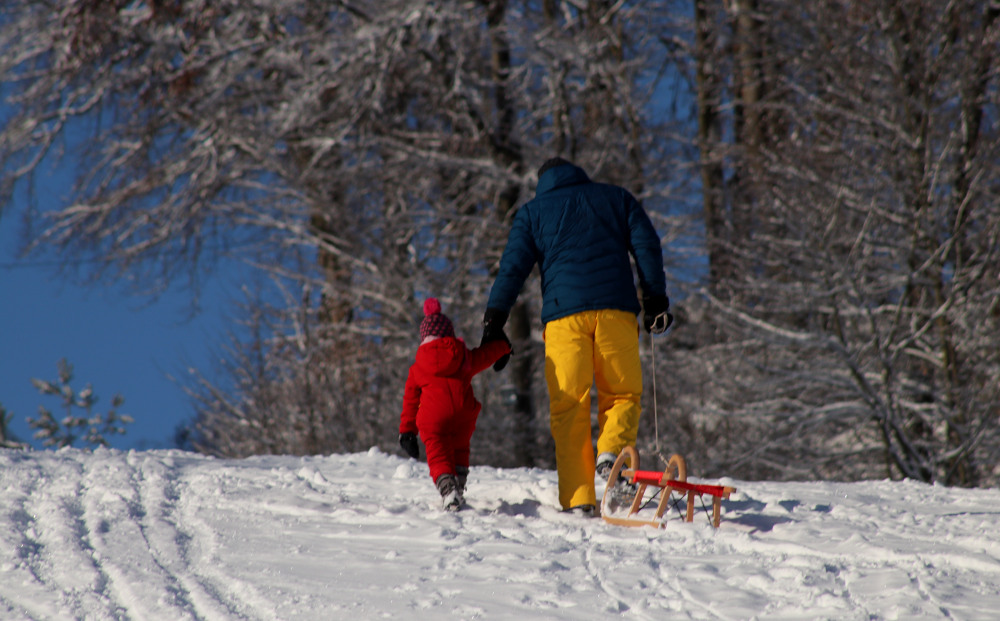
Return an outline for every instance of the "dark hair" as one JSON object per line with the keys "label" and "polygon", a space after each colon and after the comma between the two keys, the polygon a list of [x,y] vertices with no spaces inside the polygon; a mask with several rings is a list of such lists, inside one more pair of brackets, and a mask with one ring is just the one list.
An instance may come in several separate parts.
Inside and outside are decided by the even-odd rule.
{"label": "dark hair", "polygon": [[563,165],[572,165],[571,162],[560,157],[553,157],[544,162],[538,170],[538,176],[540,177],[543,173],[552,168]]}

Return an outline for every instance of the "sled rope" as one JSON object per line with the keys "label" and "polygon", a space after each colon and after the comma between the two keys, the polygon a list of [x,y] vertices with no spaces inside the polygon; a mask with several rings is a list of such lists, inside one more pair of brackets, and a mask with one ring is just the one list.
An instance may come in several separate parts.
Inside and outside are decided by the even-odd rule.
{"label": "sled rope", "polygon": [[658,456],[662,457],[660,450],[660,437],[658,429],[658,415],[657,400],[656,377],[655,348],[655,340],[650,332],[650,346],[651,354],[652,376],[654,414],[654,430],[655,450]]}

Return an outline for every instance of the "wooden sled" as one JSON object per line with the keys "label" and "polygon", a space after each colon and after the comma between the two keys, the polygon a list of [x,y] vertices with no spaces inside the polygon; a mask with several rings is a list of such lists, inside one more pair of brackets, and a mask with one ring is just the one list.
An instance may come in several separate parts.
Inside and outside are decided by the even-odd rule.
{"label": "wooden sled", "polygon": [[[619,455],[610,472],[600,508],[602,518],[608,523],[624,526],[652,526],[658,528],[665,526],[666,519],[665,515],[674,492],[683,497],[686,493],[686,523],[694,520],[695,498],[707,495],[712,496],[712,510],[711,521],[715,529],[719,527],[721,516],[721,500],[729,498],[736,489],[728,486],[696,484],[687,483],[686,463],[683,457],[677,454],[672,455],[665,470],[661,472],[639,470],[639,452],[633,447],[626,447]],[[635,486],[635,493],[623,497],[615,491],[612,481],[617,481],[620,475]],[[654,497],[654,493],[649,500],[644,498],[650,485],[661,490],[655,512],[650,516],[646,506]]]}

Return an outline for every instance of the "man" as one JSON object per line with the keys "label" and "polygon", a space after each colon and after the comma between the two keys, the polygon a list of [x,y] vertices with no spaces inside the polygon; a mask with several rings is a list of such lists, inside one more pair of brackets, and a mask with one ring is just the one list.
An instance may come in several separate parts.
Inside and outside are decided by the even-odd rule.
{"label": "man", "polygon": [[[550,159],[540,167],[535,198],[518,209],[486,307],[483,341],[507,340],[502,328],[525,281],[536,263],[540,269],[542,289],[546,379],[549,390],[551,430],[555,444],[560,503],[564,509],[592,515],[596,504],[594,469],[606,477],[618,453],[626,446],[635,446],[641,407],[642,376],[639,358],[637,316],[641,309],[646,332],[663,333],[671,323],[659,237],[639,202],[625,188],[592,182],[583,169],[561,158]],[[599,432],[596,465],[591,437],[590,392],[593,383],[597,383]],[[644,301],[640,308],[629,257],[634,258]],[[494,366],[499,371],[507,363],[505,357]]]}

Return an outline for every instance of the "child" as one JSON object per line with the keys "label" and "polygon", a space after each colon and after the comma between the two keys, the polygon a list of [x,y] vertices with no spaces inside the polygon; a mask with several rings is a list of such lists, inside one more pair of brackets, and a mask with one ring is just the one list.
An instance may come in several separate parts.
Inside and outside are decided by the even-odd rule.
{"label": "child", "polygon": [[475,398],[471,385],[472,377],[492,365],[503,356],[511,352],[510,343],[504,340],[497,340],[469,350],[463,340],[455,337],[451,321],[442,313],[440,304],[436,298],[428,298],[424,304],[424,318],[420,326],[421,343],[417,350],[414,363],[410,368],[405,386],[400,426],[400,445],[413,458],[419,458],[418,432],[425,445],[430,475],[441,495],[444,509],[455,512],[462,506],[466,479],[469,471],[470,443],[481,405]]}

